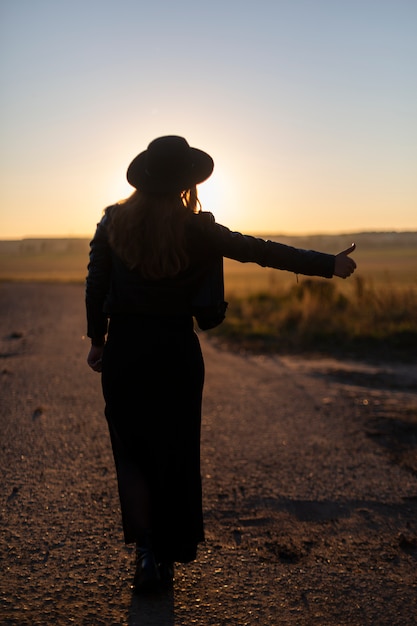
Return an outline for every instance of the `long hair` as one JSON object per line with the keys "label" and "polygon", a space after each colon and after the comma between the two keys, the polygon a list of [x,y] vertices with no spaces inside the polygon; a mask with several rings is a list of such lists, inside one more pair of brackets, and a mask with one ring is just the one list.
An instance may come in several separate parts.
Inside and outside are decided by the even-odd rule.
{"label": "long hair", "polygon": [[196,186],[180,194],[149,194],[136,190],[130,197],[116,205],[109,214],[109,241],[112,248],[129,269],[136,270],[146,279],[158,279],[174,276],[187,267],[189,261],[185,245],[185,222],[190,213],[198,213],[200,209]]}

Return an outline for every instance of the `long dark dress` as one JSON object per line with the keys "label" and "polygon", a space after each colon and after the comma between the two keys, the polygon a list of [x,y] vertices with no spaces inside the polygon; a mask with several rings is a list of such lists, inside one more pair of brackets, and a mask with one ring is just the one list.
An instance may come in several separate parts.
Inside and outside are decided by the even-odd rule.
{"label": "long dark dress", "polygon": [[235,233],[207,218],[208,214],[190,215],[186,229],[186,238],[190,261],[188,269],[172,279],[145,281],[134,271],[128,270],[110,248],[107,232],[108,213],[100,223],[92,241],[86,291],[88,334],[94,345],[103,345],[107,334],[103,358],[102,382],[106,417],[108,422],[117,472],[123,524],[126,544],[140,540],[143,524],[140,520],[142,512],[149,509],[153,545],[158,559],[185,562],[195,559],[198,543],[204,540],[200,467],[200,444],[201,406],[204,377],[204,366],[198,338],[193,329],[192,310],[192,297],[201,282],[208,261],[225,256],[243,262],[254,262],[261,265],[311,275],[332,277],[335,256],[312,251],[300,250],[281,244]]}
{"label": "long dark dress", "polygon": [[126,543],[137,541],[138,529],[134,526],[135,508],[144,506],[138,493],[134,502],[130,496],[134,481],[142,477],[149,490],[151,518],[152,540],[157,556],[166,560],[186,562],[195,558],[197,544],[204,539],[200,471],[200,440],[201,406],[204,375],[203,360],[198,339],[194,331],[191,317],[170,317],[142,316],[140,320],[121,315],[112,318],[103,358],[102,384],[106,406],[105,411],[109,426],[118,476],[123,525]]}

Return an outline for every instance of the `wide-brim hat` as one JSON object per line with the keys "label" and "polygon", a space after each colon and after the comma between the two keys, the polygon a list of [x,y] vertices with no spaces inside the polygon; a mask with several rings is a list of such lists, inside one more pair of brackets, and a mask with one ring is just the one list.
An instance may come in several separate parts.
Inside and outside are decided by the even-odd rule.
{"label": "wide-brim hat", "polygon": [[209,178],[214,168],[214,161],[206,152],[189,146],[188,142],[183,138],[178,136],[163,136],[152,141],[146,150],[140,153],[130,164],[127,171],[127,180],[135,188],[151,193],[161,193],[180,192],[191,188]]}

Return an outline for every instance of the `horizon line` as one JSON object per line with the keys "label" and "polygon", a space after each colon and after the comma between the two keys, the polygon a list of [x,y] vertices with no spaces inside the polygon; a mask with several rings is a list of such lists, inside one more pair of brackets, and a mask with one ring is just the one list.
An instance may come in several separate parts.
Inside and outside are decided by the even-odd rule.
{"label": "horizon line", "polygon": [[[368,234],[392,234],[409,233],[407,234],[417,233],[417,228],[405,229],[391,228],[389,229],[362,229],[346,231],[315,231],[295,233],[268,231],[247,231],[243,234],[260,237],[268,236],[281,237],[304,237],[327,236],[344,236]],[[44,235],[34,235],[12,236],[1,237],[0,241],[16,241],[48,239],[53,240],[62,239],[92,239],[94,233],[90,234],[66,234]]]}

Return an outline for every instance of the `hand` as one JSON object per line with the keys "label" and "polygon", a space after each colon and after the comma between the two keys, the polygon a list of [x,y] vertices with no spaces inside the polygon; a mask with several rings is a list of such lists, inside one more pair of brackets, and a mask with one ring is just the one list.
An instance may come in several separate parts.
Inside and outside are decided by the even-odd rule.
{"label": "hand", "polygon": [[356,262],[347,255],[351,254],[355,249],[357,244],[352,243],[350,247],[343,251],[339,253],[335,257],[335,265],[333,274],[344,279],[348,277],[355,271],[356,267]]}
{"label": "hand", "polygon": [[96,372],[102,372],[102,358],[104,346],[91,346],[87,359],[88,365]]}

